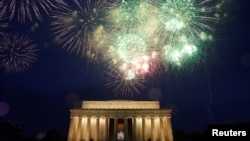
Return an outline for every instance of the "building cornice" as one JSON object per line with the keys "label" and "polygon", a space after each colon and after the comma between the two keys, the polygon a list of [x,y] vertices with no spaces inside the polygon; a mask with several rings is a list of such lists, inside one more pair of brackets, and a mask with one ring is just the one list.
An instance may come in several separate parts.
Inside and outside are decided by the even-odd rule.
{"label": "building cornice", "polygon": [[129,117],[156,117],[154,116],[163,117],[171,117],[171,109],[72,109],[70,110],[71,114],[71,117],[77,116],[81,117],[85,116],[92,117],[94,116],[99,117],[124,117],[122,118]]}

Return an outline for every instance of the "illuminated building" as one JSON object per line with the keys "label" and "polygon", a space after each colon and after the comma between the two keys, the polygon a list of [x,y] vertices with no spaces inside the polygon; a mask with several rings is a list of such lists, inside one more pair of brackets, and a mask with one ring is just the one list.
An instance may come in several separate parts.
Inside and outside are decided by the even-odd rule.
{"label": "illuminated building", "polygon": [[171,109],[160,109],[159,101],[140,101],[118,100],[112,100],[108,101],[82,101],[82,109],[71,109],[71,118],[68,136],[68,141],[117,141],[117,133],[123,130],[126,141],[173,141],[172,129],[171,122]]}

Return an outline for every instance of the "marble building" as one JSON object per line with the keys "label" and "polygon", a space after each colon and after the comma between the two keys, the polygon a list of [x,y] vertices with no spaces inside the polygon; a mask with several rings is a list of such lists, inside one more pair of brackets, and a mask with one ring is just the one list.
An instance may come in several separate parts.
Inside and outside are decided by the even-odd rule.
{"label": "marble building", "polygon": [[68,141],[118,141],[117,134],[122,131],[124,134],[124,141],[173,141],[172,129],[171,122],[171,109],[160,109],[159,101],[141,101],[119,100],[111,100],[107,101],[82,101],[82,109],[70,109],[70,124],[68,136]]}

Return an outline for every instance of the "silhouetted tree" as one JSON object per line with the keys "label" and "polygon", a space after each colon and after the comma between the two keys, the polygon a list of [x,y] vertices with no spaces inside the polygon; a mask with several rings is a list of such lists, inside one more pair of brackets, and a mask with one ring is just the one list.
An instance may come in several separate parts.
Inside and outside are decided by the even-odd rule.
{"label": "silhouetted tree", "polygon": [[190,139],[190,135],[186,132],[182,130],[176,130],[173,135],[174,139],[174,141],[192,141]]}
{"label": "silhouetted tree", "polygon": [[23,136],[22,141],[38,141],[38,140],[32,137],[24,137]]}
{"label": "silhouetted tree", "polygon": [[41,141],[67,141],[66,137],[63,136],[54,129],[50,130],[49,130]]}
{"label": "silhouetted tree", "polygon": [[21,126],[21,125],[14,122],[8,121],[1,121],[0,124],[0,141],[21,141],[23,134],[23,126]]}

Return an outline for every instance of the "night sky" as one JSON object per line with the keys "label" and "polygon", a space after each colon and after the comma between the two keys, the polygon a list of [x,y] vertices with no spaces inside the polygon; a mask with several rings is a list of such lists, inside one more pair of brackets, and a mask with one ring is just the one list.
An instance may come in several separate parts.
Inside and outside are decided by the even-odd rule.
{"label": "night sky", "polygon": [[40,25],[33,30],[32,28],[37,21],[21,24],[13,19],[9,24],[8,28],[1,29],[2,32],[13,33],[23,33],[30,36],[39,47],[38,58],[29,69],[21,73],[6,73],[3,68],[0,71],[0,120],[9,120],[20,124],[24,126],[25,133],[35,136],[40,133],[44,133],[51,129],[57,129],[61,134],[67,135],[70,119],[69,108],[78,108],[81,104],[81,100],[111,100],[118,99],[141,100],[160,100],[161,108],[173,108],[172,121],[174,130],[180,129],[189,132],[195,131],[200,132],[204,130],[208,124],[215,123],[229,123],[250,120],[250,111],[249,113],[250,102],[250,27],[249,3],[245,0],[236,0],[226,8],[228,15],[221,23],[216,24],[215,39],[211,46],[211,50],[207,51],[207,57],[192,67],[186,66],[180,70],[170,68],[167,72],[163,72],[152,81],[145,84],[145,88],[140,91],[140,94],[135,94],[131,96],[114,95],[111,90],[106,87],[105,82],[105,76],[102,70],[105,65],[94,61],[90,61],[85,57],[69,53],[64,49],[54,43],[49,26],[51,20],[48,15],[44,15],[42,22],[37,22]]}

